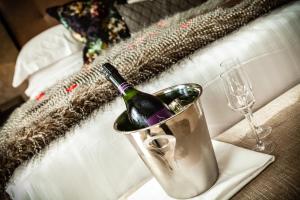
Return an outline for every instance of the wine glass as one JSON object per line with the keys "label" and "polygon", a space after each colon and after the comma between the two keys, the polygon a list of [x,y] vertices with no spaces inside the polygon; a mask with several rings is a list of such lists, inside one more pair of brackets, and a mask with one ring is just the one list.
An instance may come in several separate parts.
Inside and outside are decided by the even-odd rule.
{"label": "wine glass", "polygon": [[[238,59],[229,59],[224,61],[219,65],[223,68],[224,74],[223,72],[224,76],[226,73],[224,72],[228,71],[226,75],[237,76],[235,75],[240,76],[240,77],[245,83],[248,87],[251,93],[252,97],[252,104],[248,106],[251,108],[252,108],[255,102],[255,99],[252,90],[252,85],[250,80],[248,76],[242,69],[240,65],[240,63]],[[252,109],[251,109],[247,112],[249,112],[249,116],[251,121],[252,121],[252,124],[260,138],[264,138],[268,136],[272,132],[272,128],[270,126],[258,125],[255,123],[252,111]],[[256,137],[255,136],[254,134],[250,132],[251,133],[247,133],[246,137],[251,139],[252,138]],[[230,72],[234,67],[237,70]],[[224,78],[223,81],[225,81]]]}
{"label": "wine glass", "polygon": [[256,139],[256,145],[254,150],[258,151],[262,151],[268,153],[272,152],[274,149],[273,143],[264,141],[263,143],[262,138],[265,137],[271,133],[271,127],[257,126],[254,121],[253,115],[252,108],[255,103],[255,99],[252,90],[252,86],[248,77],[246,73],[241,69],[238,59],[230,59],[221,63],[221,67],[225,70],[220,76],[222,80],[224,86],[224,90],[228,101],[228,106],[235,111],[238,111],[243,114],[249,123],[252,130],[251,135],[247,137]]}

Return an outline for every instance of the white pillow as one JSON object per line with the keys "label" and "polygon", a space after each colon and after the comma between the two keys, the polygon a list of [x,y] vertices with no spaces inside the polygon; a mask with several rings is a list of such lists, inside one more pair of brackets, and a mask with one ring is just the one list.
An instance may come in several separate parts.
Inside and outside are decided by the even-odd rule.
{"label": "white pillow", "polygon": [[40,70],[29,76],[28,81],[28,86],[26,90],[25,89],[25,94],[32,99],[34,99],[42,92],[47,88],[51,87],[59,81],[81,70],[82,65],[83,67],[82,51],[77,51],[71,55],[61,59],[61,60],[45,68]]}
{"label": "white pillow", "polygon": [[17,58],[13,80],[12,87],[17,87],[32,74],[57,62],[63,58],[70,55],[83,49],[83,45],[79,42],[75,40],[67,29],[62,25],[57,25],[44,31],[33,38],[27,42],[21,50]]}

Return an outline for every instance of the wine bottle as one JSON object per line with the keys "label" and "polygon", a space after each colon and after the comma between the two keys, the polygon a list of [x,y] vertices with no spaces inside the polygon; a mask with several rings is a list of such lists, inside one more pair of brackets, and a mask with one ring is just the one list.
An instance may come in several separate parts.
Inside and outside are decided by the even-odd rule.
{"label": "wine bottle", "polygon": [[136,89],[131,85],[122,77],[114,66],[109,63],[102,64],[102,72],[105,76],[107,80],[108,80],[118,89],[121,94],[126,105],[127,112],[129,120],[134,126],[138,128],[142,128],[156,124],[168,118],[173,115],[173,112],[169,109],[167,105],[158,98],[154,96],[147,93],[142,92]]}

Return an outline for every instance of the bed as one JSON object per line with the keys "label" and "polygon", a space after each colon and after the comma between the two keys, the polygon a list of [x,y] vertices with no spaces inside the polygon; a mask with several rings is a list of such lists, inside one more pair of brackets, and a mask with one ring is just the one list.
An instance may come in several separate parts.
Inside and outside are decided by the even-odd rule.
{"label": "bed", "polygon": [[[142,90],[150,93],[169,86],[186,82],[198,83],[205,89],[202,97],[202,103],[211,137],[213,138],[242,119],[240,115],[230,110],[226,105],[226,98],[219,78],[220,70],[219,64],[224,60],[233,57],[238,57],[242,63],[243,69],[248,73],[252,83],[256,100],[255,109],[259,108],[300,82],[300,60],[299,56],[300,48],[300,2],[296,1],[279,8],[266,15],[259,18],[229,35],[212,43],[204,48],[197,50],[191,55],[177,63],[170,69],[161,74],[156,78],[138,86]],[[12,199],[54,199],[58,200],[69,199],[117,199],[130,189],[151,176],[149,172],[128,142],[122,135],[115,134],[112,128],[113,121],[125,108],[121,99],[117,98],[98,111],[88,120],[83,122],[67,133],[65,137],[55,141],[39,156],[16,169],[7,186],[6,190]],[[25,45],[27,40],[40,31],[54,25],[51,29],[68,37],[71,44],[65,54],[52,65],[44,68],[42,70],[35,68],[35,72],[28,74],[29,86],[26,92],[32,99],[37,98],[44,89],[52,86],[57,82],[79,71],[82,65],[81,51],[83,47],[76,44],[69,35],[61,30],[61,24],[47,23],[34,30],[39,30],[25,37],[15,34],[16,38],[20,45],[30,49],[30,44],[34,43],[35,38]],[[23,71],[19,70],[19,75],[23,75]],[[48,30],[43,34],[46,38]],[[40,33],[37,37],[43,37]]]}

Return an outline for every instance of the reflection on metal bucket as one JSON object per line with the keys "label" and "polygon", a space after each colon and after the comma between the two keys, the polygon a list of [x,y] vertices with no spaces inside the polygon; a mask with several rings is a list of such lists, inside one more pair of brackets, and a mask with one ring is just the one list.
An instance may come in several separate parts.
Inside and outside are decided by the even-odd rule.
{"label": "reflection on metal bucket", "polygon": [[184,84],[168,88],[155,94],[157,96],[167,104],[173,104],[176,108],[175,115],[170,118],[155,125],[142,129],[136,130],[130,124],[125,112],[115,121],[114,128],[118,131],[124,133],[128,138],[137,151],[139,155],[164,189],[170,196],[177,198],[190,198],[198,195],[209,189],[217,179],[218,175],[218,168],[214,152],[212,146],[205,119],[201,106],[200,97],[203,89],[197,84]]}
{"label": "reflection on metal bucket", "polygon": [[167,173],[173,173],[174,170],[176,170],[175,159],[174,155],[175,151],[176,139],[174,136],[168,135],[158,135],[151,137],[147,138],[144,142],[145,146],[149,151],[149,156],[151,157],[153,165],[156,166],[162,166],[166,168],[164,169],[159,169],[164,171]]}

